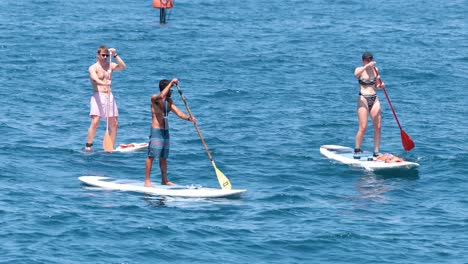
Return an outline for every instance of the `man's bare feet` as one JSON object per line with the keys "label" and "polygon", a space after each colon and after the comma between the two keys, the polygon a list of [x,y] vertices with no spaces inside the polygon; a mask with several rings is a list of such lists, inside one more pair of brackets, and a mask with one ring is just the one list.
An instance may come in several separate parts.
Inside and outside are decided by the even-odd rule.
{"label": "man's bare feet", "polygon": [[165,185],[173,186],[177,185],[169,181],[165,182],[161,182],[162,185]]}
{"label": "man's bare feet", "polygon": [[154,187],[154,186],[151,182],[147,181],[149,182],[145,181],[144,186],[147,187]]}

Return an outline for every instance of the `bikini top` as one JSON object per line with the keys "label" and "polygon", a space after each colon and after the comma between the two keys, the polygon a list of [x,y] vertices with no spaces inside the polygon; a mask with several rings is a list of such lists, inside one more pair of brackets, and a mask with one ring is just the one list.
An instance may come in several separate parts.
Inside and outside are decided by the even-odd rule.
{"label": "bikini top", "polygon": [[364,80],[360,79],[358,80],[359,84],[364,85],[375,85],[376,83],[376,78],[375,78],[368,80]]}

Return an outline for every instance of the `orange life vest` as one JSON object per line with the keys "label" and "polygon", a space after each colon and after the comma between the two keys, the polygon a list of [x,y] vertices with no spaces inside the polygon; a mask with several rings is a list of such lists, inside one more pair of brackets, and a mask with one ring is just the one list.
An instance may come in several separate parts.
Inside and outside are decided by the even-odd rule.
{"label": "orange life vest", "polygon": [[404,161],[403,159],[394,155],[390,154],[384,154],[377,157],[376,158],[377,161],[382,161],[386,163],[400,162]]}
{"label": "orange life vest", "polygon": [[120,144],[119,146],[120,148],[124,148],[135,147],[135,145],[133,144]]}

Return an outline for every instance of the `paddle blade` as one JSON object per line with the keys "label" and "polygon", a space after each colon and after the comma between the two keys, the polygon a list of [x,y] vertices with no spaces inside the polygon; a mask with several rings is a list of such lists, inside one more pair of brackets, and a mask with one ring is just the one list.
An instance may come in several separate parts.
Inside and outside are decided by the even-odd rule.
{"label": "paddle blade", "polygon": [[229,190],[233,189],[232,188],[232,186],[230,182],[226,176],[217,168],[213,160],[212,163],[212,164],[215,170],[217,177],[219,183],[222,189]]}
{"label": "paddle blade", "polygon": [[411,138],[410,138],[408,134],[406,134],[402,129],[401,131],[401,138],[403,147],[405,151],[409,151],[415,147],[415,144]]}
{"label": "paddle blade", "polygon": [[106,151],[110,151],[108,152],[114,151],[114,145],[110,136],[107,130],[104,136],[103,143],[103,149]]}

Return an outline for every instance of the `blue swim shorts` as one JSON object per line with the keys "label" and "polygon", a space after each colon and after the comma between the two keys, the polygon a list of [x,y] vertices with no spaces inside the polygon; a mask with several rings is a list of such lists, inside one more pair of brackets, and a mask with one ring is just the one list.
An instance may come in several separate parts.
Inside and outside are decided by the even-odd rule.
{"label": "blue swim shorts", "polygon": [[167,159],[169,155],[170,143],[169,130],[165,129],[155,128],[151,128],[150,136],[149,137],[150,139],[148,147],[148,157],[152,157],[161,158]]}

